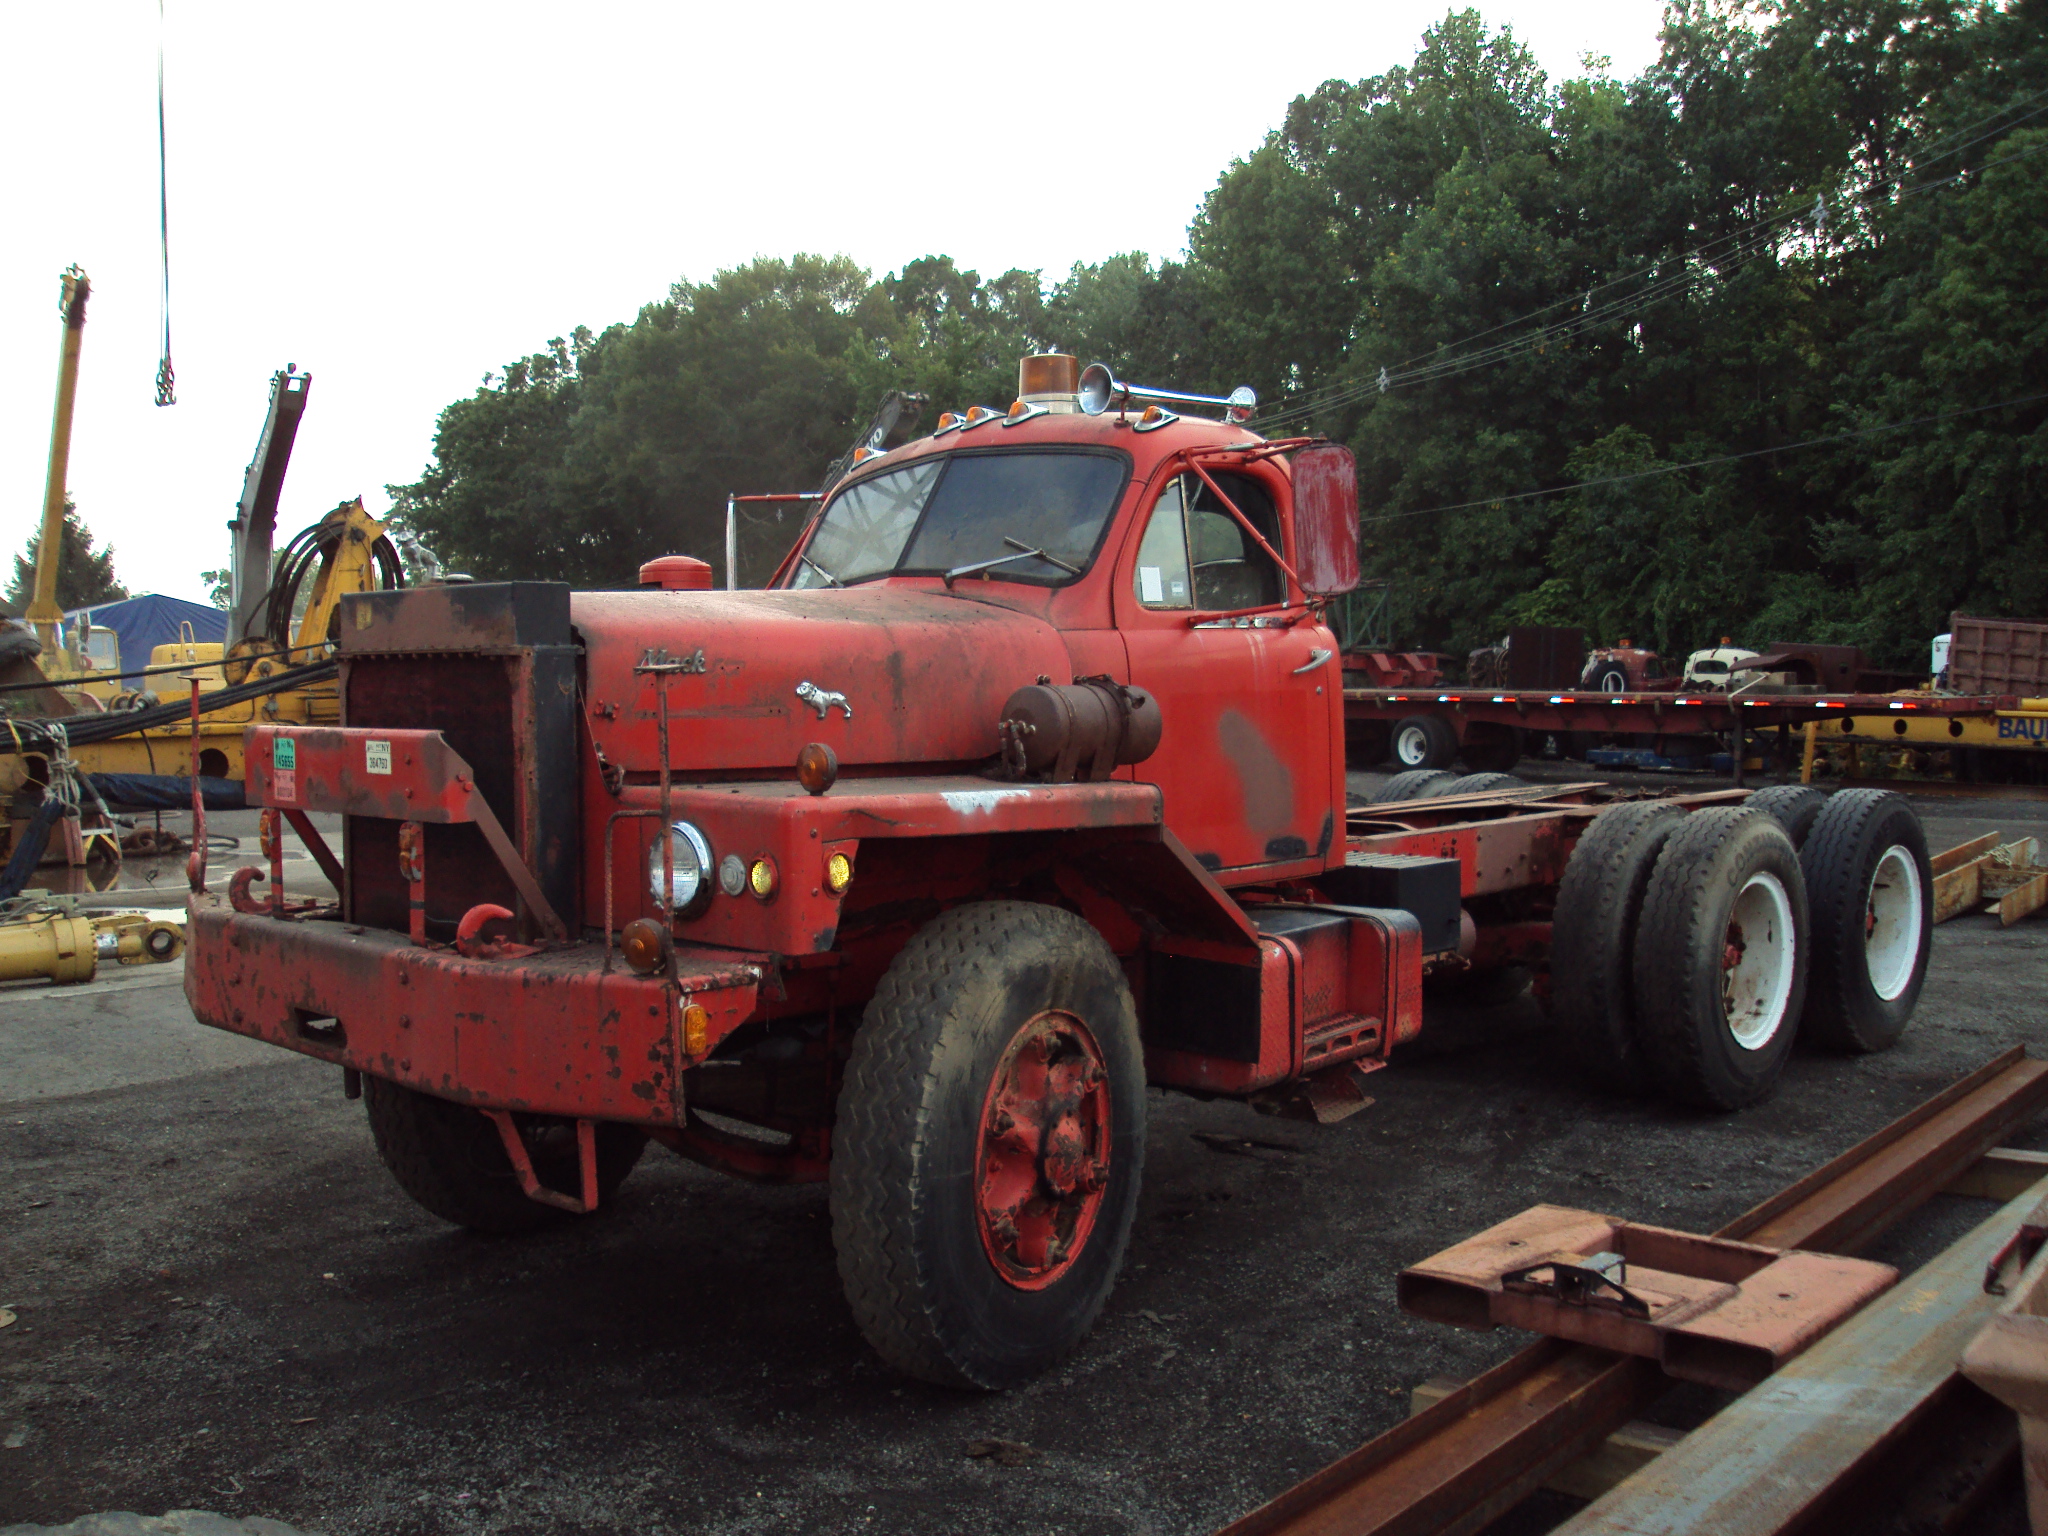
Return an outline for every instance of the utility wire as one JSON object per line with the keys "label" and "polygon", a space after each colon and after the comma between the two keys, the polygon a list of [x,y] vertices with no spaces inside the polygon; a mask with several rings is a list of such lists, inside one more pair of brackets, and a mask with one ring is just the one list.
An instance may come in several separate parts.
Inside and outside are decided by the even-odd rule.
{"label": "utility wire", "polygon": [[1550,488],[1476,499],[1459,503],[1363,517],[1361,523],[1370,524],[1509,503],[1643,479],[1857,439],[1974,414],[2035,403],[2048,400],[2048,391],[1986,405],[1961,408],[1789,444],[1711,457],[1624,474],[1576,482]]}
{"label": "utility wire", "polygon": [[[1813,206],[1796,206],[1759,219],[1679,256],[1664,258],[1586,289],[1583,296],[1559,300],[1383,370],[1376,379],[1334,385],[1275,402],[1288,408],[1261,419],[1263,426],[1342,406],[1372,393],[1458,374],[1626,316],[1690,286],[1709,266],[1726,273],[1774,245],[1779,228],[1799,218],[1816,217],[1823,228],[1828,204],[1818,195]],[[1870,212],[1882,192],[1940,162],[2048,112],[2048,88],[2007,104],[1929,143],[1914,161],[1875,181],[1855,197],[1843,200],[1849,209]],[[1473,352],[1444,357],[1444,352],[1530,321],[1576,301],[1588,307],[1579,315]],[[1682,264],[1680,271],[1650,285],[1648,289],[1591,306],[1593,295],[1663,267],[1674,259]],[[1956,181],[1968,168],[1906,190],[1898,200]],[[1966,137],[1987,124],[2030,106],[2034,109],[1973,137]],[[1979,173],[2004,160],[1975,168]]]}
{"label": "utility wire", "polygon": [[161,282],[160,299],[162,354],[155,384],[155,403],[159,408],[175,405],[175,376],[171,352],[170,315],[170,261],[168,249],[167,137],[166,132],[165,89],[164,0],[159,0],[158,79]]}

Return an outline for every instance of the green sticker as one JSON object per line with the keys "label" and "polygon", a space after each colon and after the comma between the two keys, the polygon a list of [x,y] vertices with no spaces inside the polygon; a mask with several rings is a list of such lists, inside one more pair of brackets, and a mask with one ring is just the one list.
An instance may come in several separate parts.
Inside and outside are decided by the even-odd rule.
{"label": "green sticker", "polygon": [[294,739],[288,736],[273,739],[273,769],[285,771],[295,771],[296,748]]}

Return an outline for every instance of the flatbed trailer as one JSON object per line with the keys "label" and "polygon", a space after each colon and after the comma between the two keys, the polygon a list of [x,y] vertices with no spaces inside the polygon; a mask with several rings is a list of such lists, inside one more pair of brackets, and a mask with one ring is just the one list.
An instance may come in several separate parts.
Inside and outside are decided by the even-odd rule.
{"label": "flatbed trailer", "polygon": [[1381,743],[1401,769],[1442,768],[1461,756],[1474,769],[1511,767],[1529,735],[1696,737],[1781,729],[1789,743],[1791,729],[1812,722],[1837,732],[1852,720],[1872,734],[1954,739],[1976,722],[2022,708],[2018,698],[1924,694],[1751,694],[1462,689],[1393,690],[1346,688],[1343,694],[1347,739],[1369,755]]}

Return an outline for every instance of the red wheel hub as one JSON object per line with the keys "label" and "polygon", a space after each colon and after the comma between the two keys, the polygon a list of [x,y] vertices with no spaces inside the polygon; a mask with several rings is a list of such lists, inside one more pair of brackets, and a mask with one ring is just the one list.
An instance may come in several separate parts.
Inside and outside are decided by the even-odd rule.
{"label": "red wheel hub", "polygon": [[1051,1010],[1028,1021],[1013,1038],[996,1068],[982,1109],[976,1171],[977,1216],[983,1247],[1005,1281],[1022,1289],[1040,1289],[1056,1281],[1078,1257],[1092,1232],[1108,1183],[1111,1139],[1109,1078],[1099,1047],[1080,1018]]}

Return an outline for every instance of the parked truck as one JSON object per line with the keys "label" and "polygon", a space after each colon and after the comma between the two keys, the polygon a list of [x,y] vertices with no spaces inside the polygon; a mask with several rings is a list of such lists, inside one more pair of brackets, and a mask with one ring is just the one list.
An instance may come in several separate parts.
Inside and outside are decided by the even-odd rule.
{"label": "parked truck", "polygon": [[[448,1221],[508,1233],[605,1206],[649,1140],[751,1180],[828,1182],[838,1268],[859,1326],[892,1365],[930,1381],[993,1389],[1029,1380],[1080,1342],[1109,1295],[1133,1223],[1145,1153],[1148,1086],[1329,1122],[1365,1103],[1359,1083],[1423,1030],[1425,977],[1533,967],[1572,1049],[1604,1083],[1726,1109],[1770,1093],[1797,1029],[1842,1050],[1889,1046],[1914,1010],[1929,943],[1926,842],[1905,801],[1873,792],[1633,800],[1599,786],[1518,787],[1349,808],[1340,667],[1323,605],[1357,579],[1356,472],[1341,445],[1247,430],[1248,390],[1221,401],[1137,389],[1057,355],[1027,359],[1014,405],[947,415],[914,443],[855,457],[766,591],[712,591],[672,559],[652,563],[653,590],[575,593],[553,583],[424,586],[342,599],[339,726],[256,725],[245,753],[270,863],[192,901],[186,993],[201,1020],[336,1064],[400,1186]],[[331,875],[340,903],[297,902],[281,886],[286,822]],[[310,811],[343,817],[339,849],[319,836]]]}

